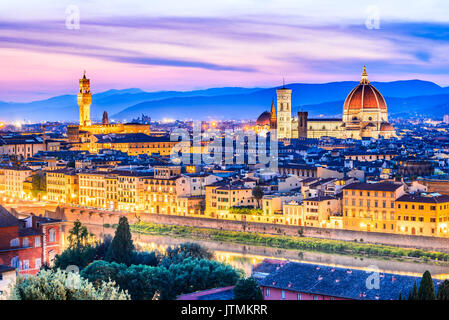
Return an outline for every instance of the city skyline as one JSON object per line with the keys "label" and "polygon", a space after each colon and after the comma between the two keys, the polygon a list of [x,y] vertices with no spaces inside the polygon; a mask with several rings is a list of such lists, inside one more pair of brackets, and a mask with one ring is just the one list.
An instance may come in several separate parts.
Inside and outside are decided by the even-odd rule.
{"label": "city skyline", "polygon": [[[0,67],[9,76],[1,79],[0,101],[31,101],[62,94],[73,94],[73,81],[85,70],[95,80],[94,92],[135,87],[148,91],[169,90],[189,90],[228,86],[255,87],[268,87],[280,84],[284,76],[287,83],[323,83],[337,81],[352,81],[358,78],[361,66],[367,65],[377,81],[417,79],[432,81],[442,86],[449,86],[449,78],[445,73],[449,66],[449,61],[445,55],[449,39],[446,33],[448,20],[443,13],[447,4],[441,1],[412,6],[400,1],[390,4],[386,1],[355,5],[345,1],[337,4],[322,0],[314,4],[290,1],[265,1],[259,6],[252,1],[228,2],[224,4],[208,3],[203,1],[187,4],[177,1],[144,4],[116,1],[112,7],[101,1],[92,1],[88,3],[61,1],[57,6],[45,0],[37,8],[31,4],[9,3],[0,17],[0,44],[2,51]],[[17,12],[13,19],[5,12]]]}

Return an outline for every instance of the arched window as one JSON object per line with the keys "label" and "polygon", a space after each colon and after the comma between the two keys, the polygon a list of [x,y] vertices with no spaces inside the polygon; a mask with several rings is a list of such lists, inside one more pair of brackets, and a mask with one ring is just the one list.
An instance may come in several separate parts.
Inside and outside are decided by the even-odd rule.
{"label": "arched window", "polygon": [[12,258],[11,261],[11,267],[16,268],[20,267],[19,266],[19,258],[20,257],[16,256]]}
{"label": "arched window", "polygon": [[49,229],[49,242],[55,242],[56,240],[56,231],[53,227],[52,229]]}
{"label": "arched window", "polygon": [[21,244],[19,244],[19,239],[17,238],[13,239],[10,241],[10,246],[13,247],[17,247]]}

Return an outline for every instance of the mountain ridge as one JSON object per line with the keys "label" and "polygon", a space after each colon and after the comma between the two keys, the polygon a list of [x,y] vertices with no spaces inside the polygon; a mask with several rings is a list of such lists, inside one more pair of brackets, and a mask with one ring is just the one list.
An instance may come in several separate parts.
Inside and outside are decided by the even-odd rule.
{"label": "mountain ridge", "polygon": [[[139,88],[117,89],[111,89],[93,94],[91,111],[93,120],[99,120],[104,110],[108,112],[111,119],[124,121],[128,121],[139,116],[143,113],[157,120],[168,118],[183,120],[192,118],[199,119],[228,119],[232,118],[241,119],[255,118],[264,111],[270,111],[271,102],[276,96],[276,90],[279,86],[268,88],[221,87],[186,91],[162,91],[146,92]],[[434,113],[440,116],[441,112],[436,106],[440,104],[445,111],[448,103],[449,87],[442,87],[432,82],[414,79],[416,80],[400,80],[389,82],[371,82],[384,96],[391,114],[396,113],[398,108],[410,105],[414,106],[409,111],[417,112],[424,111]],[[324,113],[327,117],[341,114],[343,102],[347,95],[359,82],[353,81],[342,81],[317,84],[309,83],[292,83],[285,86],[293,90],[292,97],[292,104],[294,113],[300,108],[306,110],[314,117]],[[76,94],[66,94],[41,100],[25,103],[8,102],[0,101],[0,118],[4,121],[24,120],[37,121],[75,121],[78,117],[78,108],[76,102]]]}

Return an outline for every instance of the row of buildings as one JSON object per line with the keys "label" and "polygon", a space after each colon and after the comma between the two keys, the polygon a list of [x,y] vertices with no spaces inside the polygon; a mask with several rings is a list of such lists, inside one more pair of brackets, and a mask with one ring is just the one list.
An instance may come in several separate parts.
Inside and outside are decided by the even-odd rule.
{"label": "row of buildings", "polygon": [[[304,165],[281,165],[278,173],[259,171],[227,170],[211,167],[200,172],[187,172],[185,166],[170,164],[155,164],[150,168],[130,169],[100,166],[95,169],[64,168],[44,171],[45,187],[38,199],[33,194],[32,169],[25,167],[0,167],[0,190],[4,200],[15,198],[27,200],[44,201],[61,205],[78,206],[111,211],[122,211],[143,214],[162,214],[269,223],[274,223],[307,227],[343,229],[361,231],[441,237],[448,237],[449,195],[428,191],[428,187],[418,181],[409,182],[380,181],[373,183],[362,182],[357,170],[344,173],[324,168]],[[256,187],[263,191],[263,196],[256,196],[253,191]]]}

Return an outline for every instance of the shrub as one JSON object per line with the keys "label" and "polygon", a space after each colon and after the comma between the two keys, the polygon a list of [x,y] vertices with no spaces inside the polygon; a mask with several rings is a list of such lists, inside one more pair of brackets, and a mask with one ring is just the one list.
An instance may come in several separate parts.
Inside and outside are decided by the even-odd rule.
{"label": "shrub", "polygon": [[51,270],[41,270],[37,276],[19,276],[16,281],[11,294],[10,299],[15,300],[129,300],[130,296],[125,292],[117,288],[115,283],[111,281],[106,282],[102,282],[96,287],[78,274],[72,273],[69,274],[59,269],[55,271]]}

